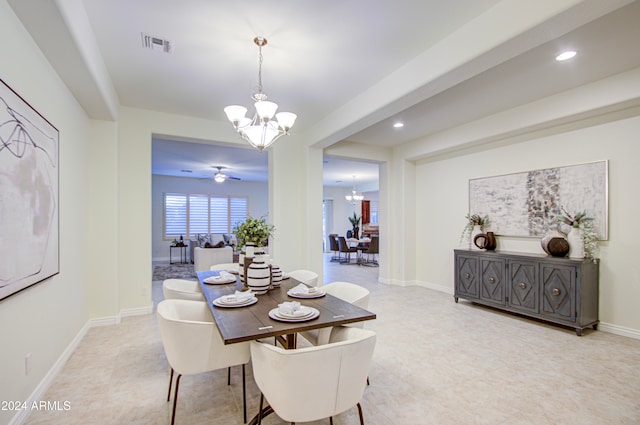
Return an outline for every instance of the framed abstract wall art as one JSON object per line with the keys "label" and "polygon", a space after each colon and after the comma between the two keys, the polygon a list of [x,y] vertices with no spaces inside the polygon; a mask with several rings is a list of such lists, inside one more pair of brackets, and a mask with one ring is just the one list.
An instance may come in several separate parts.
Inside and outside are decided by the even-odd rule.
{"label": "framed abstract wall art", "polygon": [[530,237],[541,237],[547,232],[558,228],[558,219],[562,213],[562,208],[572,214],[581,211],[586,211],[588,216],[594,218],[593,224],[599,240],[608,240],[608,161],[598,161],[584,164],[536,170],[518,173],[469,180],[469,210],[470,214],[488,215],[490,221],[489,230],[503,236]]}
{"label": "framed abstract wall art", "polygon": [[59,131],[4,82],[0,81],[0,300],[59,273],[59,168],[58,163]]}

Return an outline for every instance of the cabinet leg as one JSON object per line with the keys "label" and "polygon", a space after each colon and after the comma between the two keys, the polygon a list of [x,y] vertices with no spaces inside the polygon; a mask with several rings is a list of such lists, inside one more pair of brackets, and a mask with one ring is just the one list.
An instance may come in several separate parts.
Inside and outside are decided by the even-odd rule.
{"label": "cabinet leg", "polygon": [[576,331],[576,335],[580,337],[581,335],[582,337],[582,331],[584,331],[580,328],[577,328]]}
{"label": "cabinet leg", "polygon": [[455,303],[458,303],[458,297],[454,297]]}
{"label": "cabinet leg", "polygon": [[592,327],[593,330],[597,330],[598,326],[597,322],[596,324],[593,324]]}

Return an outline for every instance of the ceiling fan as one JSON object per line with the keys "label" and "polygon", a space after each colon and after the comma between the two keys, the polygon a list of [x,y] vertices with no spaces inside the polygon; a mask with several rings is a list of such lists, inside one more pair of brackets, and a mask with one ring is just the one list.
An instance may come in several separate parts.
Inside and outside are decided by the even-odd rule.
{"label": "ceiling fan", "polygon": [[216,182],[221,183],[227,180],[241,180],[240,178],[236,177],[229,176],[223,173],[222,174],[222,169],[226,168],[228,167],[218,166],[214,166],[211,168],[215,168],[218,170],[214,177],[213,177]]}

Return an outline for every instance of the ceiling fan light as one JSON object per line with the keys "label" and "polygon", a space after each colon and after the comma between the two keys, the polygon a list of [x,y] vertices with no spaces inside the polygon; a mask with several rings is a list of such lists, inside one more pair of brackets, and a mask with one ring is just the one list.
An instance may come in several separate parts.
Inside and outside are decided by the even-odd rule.
{"label": "ceiling fan light", "polygon": [[275,114],[278,107],[276,103],[268,101],[259,101],[254,103],[257,113],[261,120],[266,121],[272,119]]}
{"label": "ceiling fan light", "polygon": [[293,113],[289,112],[281,112],[276,114],[276,120],[277,120],[280,127],[285,130],[285,132],[292,128],[294,124],[297,117],[297,115]]}
{"label": "ceiling fan light", "polygon": [[245,118],[246,113],[248,108],[238,105],[231,105],[224,108],[224,112],[226,113],[228,119],[235,125]]}
{"label": "ceiling fan light", "polygon": [[225,181],[226,180],[224,175],[220,173],[217,173],[214,178],[215,181],[219,183],[221,183]]}

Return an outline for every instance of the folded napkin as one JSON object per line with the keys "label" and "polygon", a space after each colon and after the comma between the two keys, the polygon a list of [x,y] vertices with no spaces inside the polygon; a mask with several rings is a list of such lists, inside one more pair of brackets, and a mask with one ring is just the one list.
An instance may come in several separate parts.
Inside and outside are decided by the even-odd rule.
{"label": "folded napkin", "polygon": [[208,283],[227,282],[236,280],[236,277],[232,274],[228,272],[224,271],[220,271],[218,275],[208,277],[204,279],[204,283]]}
{"label": "folded napkin", "polygon": [[254,297],[256,295],[251,291],[240,291],[236,290],[234,294],[225,296],[224,299],[225,302],[241,302],[246,301]]}
{"label": "folded napkin", "polygon": [[304,316],[309,312],[305,309],[303,309],[300,303],[295,301],[293,302],[284,302],[278,305],[278,312],[281,314],[291,316]]}
{"label": "folded napkin", "polygon": [[309,287],[306,285],[302,283],[291,289],[291,293],[298,294],[312,294],[318,292],[318,289],[315,287]]}

